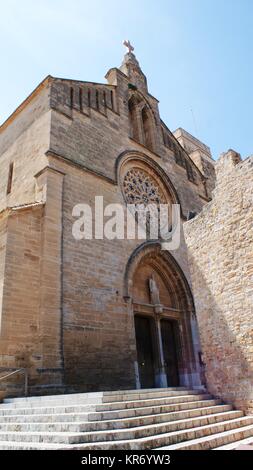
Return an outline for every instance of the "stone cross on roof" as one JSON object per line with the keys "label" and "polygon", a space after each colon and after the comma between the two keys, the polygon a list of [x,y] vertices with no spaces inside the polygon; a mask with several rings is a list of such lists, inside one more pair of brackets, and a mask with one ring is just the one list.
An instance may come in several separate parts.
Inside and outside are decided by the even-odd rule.
{"label": "stone cross on roof", "polygon": [[129,54],[133,52],[134,50],[134,48],[131,44],[129,40],[125,40],[124,39],[123,44],[128,50],[128,52]]}

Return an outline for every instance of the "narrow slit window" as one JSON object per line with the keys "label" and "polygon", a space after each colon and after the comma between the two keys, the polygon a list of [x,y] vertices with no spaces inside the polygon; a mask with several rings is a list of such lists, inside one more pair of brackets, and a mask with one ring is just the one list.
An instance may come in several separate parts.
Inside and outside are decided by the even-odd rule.
{"label": "narrow slit window", "polygon": [[150,114],[146,108],[147,107],[144,107],[141,114],[142,120],[143,129],[144,145],[151,150],[153,150],[152,133],[152,124]]}
{"label": "narrow slit window", "polygon": [[73,108],[73,89],[71,86],[70,91],[70,107]]}
{"label": "narrow slit window", "polygon": [[14,162],[10,163],[9,168],[8,178],[7,191],[7,195],[11,193],[12,187],[13,177],[14,163],[12,163]]}
{"label": "narrow slit window", "polygon": [[111,89],[111,109],[114,110],[113,94],[113,92]]}
{"label": "narrow slit window", "polygon": [[165,146],[167,144],[166,139],[167,141],[166,137],[167,137],[163,128],[162,127],[162,132],[163,142]]}
{"label": "narrow slit window", "polygon": [[106,94],[105,89],[103,92],[103,102],[105,109],[107,107]]}
{"label": "narrow slit window", "polygon": [[97,89],[96,92],[96,108],[99,109],[99,93]]}
{"label": "narrow slit window", "polygon": [[83,101],[82,97],[83,93],[82,92],[82,88],[79,88],[79,103],[80,111],[83,111]]}

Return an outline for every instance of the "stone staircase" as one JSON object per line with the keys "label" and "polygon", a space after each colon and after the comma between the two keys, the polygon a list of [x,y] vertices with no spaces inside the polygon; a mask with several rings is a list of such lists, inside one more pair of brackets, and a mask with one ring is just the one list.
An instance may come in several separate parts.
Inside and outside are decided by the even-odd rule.
{"label": "stone staircase", "polygon": [[7,399],[0,406],[0,450],[15,450],[22,449],[75,450],[146,450],[150,449],[171,450],[189,450],[235,448],[242,442],[253,443],[253,416],[244,416],[243,412],[232,409],[231,405],[223,403],[204,392],[180,387],[170,388],[90,393]]}

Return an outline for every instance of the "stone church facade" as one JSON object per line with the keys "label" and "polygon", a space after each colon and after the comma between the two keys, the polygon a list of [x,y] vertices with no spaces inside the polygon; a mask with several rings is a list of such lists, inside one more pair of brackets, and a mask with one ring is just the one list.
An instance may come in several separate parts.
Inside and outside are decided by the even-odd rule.
{"label": "stone church facade", "polygon": [[[208,147],[182,129],[172,133],[160,117],[157,99],[148,92],[147,81],[134,54],[130,51],[125,56],[121,67],[110,69],[106,75],[106,84],[47,77],[2,125],[0,133],[1,169],[0,195],[0,368],[4,369],[26,368],[29,373],[29,389],[31,394],[67,391],[86,391],[177,386],[181,385],[199,389],[213,379],[212,363],[207,354],[213,347],[212,336],[204,337],[208,312],[198,299],[203,295],[201,278],[189,263],[183,227],[187,227],[186,236],[191,250],[190,261],[198,252],[197,218],[186,221],[210,205],[215,182],[215,166]],[[151,201],[181,204],[181,240],[179,248],[173,251],[162,250],[160,240],[106,240],[103,236],[88,240],[76,240],[71,231],[75,219],[71,213],[77,204],[86,203],[96,212],[95,196],[102,196],[104,204],[119,203],[126,209],[126,203]],[[22,394],[22,380],[17,378],[5,384],[9,395]],[[158,305],[152,295],[152,281],[159,299]],[[219,395],[221,385],[216,383],[212,391]],[[204,246],[200,251],[204,261]]]}

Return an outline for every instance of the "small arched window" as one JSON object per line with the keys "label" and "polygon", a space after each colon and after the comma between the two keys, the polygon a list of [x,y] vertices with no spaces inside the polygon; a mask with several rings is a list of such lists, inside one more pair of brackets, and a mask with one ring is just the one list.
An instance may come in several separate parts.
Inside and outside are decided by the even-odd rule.
{"label": "small arched window", "polygon": [[132,138],[149,149],[153,151],[154,149],[154,138],[153,117],[151,111],[142,97],[135,94],[131,96],[131,97],[128,103],[129,115],[130,137]]}
{"label": "small arched window", "polygon": [[137,141],[140,141],[139,135],[138,122],[138,114],[137,103],[134,97],[132,97],[129,101],[128,105],[129,107],[129,115],[130,133],[130,137]]}
{"label": "small arched window", "polygon": [[141,114],[142,118],[143,131],[144,145],[151,150],[153,150],[153,144],[152,137],[153,129],[152,122],[149,110],[148,111],[147,107],[144,107]]}

